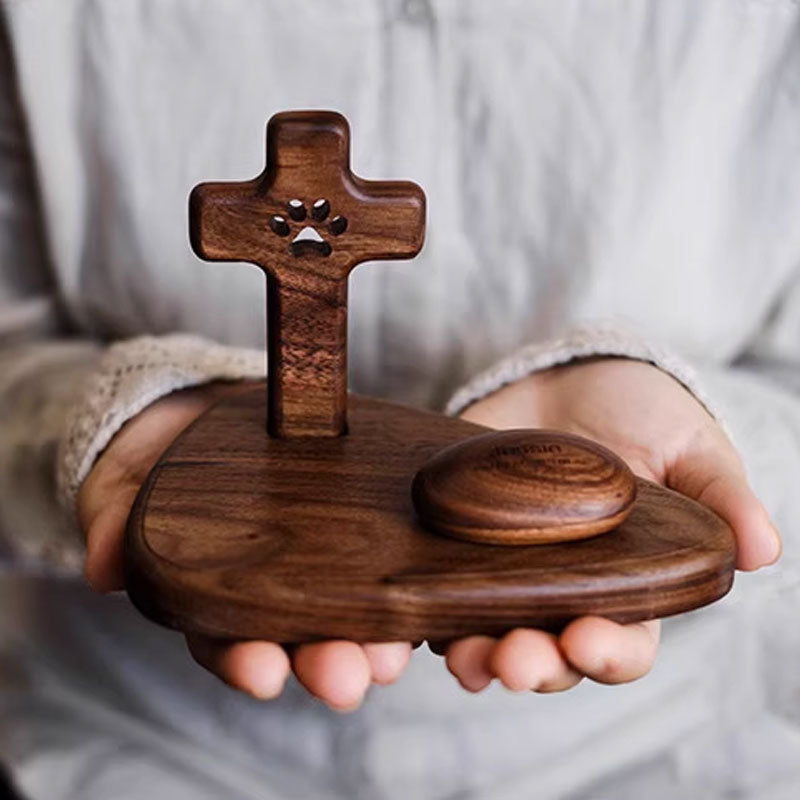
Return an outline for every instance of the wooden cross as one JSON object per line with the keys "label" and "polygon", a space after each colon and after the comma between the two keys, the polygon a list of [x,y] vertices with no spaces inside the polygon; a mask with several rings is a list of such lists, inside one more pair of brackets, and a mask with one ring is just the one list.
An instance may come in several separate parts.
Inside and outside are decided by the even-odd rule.
{"label": "wooden cross", "polygon": [[205,183],[195,187],[190,199],[190,235],[195,253],[209,261],[250,261],[265,270],[267,278],[268,432],[275,437],[336,437],[346,432],[347,390],[347,282],[350,271],[362,261],[413,258],[423,246],[425,223],[425,196],[420,187],[411,182],[365,181],[350,171],[350,134],[347,120],[335,112],[305,111],[277,113],[267,124],[267,166],[257,178],[239,183]]}
{"label": "wooden cross", "polygon": [[[290,643],[336,639],[359,641],[445,641],[472,635],[499,636],[514,628],[533,626],[557,632],[579,615],[601,615],[623,623],[655,618],[704,605],[723,595],[732,586],[736,541],[728,525],[704,506],[632,474],[623,461],[595,443],[555,431],[491,431],[464,421],[379,400],[346,395],[346,286],[350,269],[366,259],[412,257],[422,245],[426,199],[414,183],[368,183],[350,173],[348,124],[336,113],[306,112],[277,115],[268,125],[267,168],[251,182],[202,184],[190,198],[193,247],[204,259],[253,261],[268,276],[269,387],[257,383],[228,393],[179,435],[151,471],[138,494],[125,530],[125,586],[135,606],[153,619],[180,630],[228,640],[253,639]],[[242,436],[263,422],[266,404],[271,436]],[[345,432],[348,410],[352,427],[346,439],[329,438]]]}

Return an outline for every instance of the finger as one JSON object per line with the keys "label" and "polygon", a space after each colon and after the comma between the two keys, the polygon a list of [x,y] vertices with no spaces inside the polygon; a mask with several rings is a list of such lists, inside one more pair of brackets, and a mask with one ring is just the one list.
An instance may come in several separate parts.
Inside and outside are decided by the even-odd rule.
{"label": "finger", "polygon": [[362,646],[349,641],[332,641],[298,646],[294,655],[293,666],[296,676],[308,691],[335,710],[340,711],[353,710],[359,706],[371,682],[372,672],[369,660]]}
{"label": "finger", "polygon": [[543,693],[561,691],[571,688],[581,681],[582,675],[571,667],[560,651],[556,636],[542,631],[529,629],[516,629],[503,637],[492,650],[489,661],[489,669],[503,684],[509,690],[518,692],[531,690]]}
{"label": "finger", "polygon": [[776,562],[781,555],[782,545],[779,533],[772,524],[764,507],[750,489],[746,481],[740,478],[721,476],[710,481],[699,495],[698,500],[724,518],[734,531],[737,544],[737,567],[741,570],[752,571]]}
{"label": "finger", "polygon": [[411,644],[403,642],[395,642],[391,643],[367,643],[362,646],[370,666],[372,683],[387,685],[395,682],[400,676],[410,661],[412,650]]}
{"label": "finger", "polygon": [[668,486],[702,503],[722,517],[731,527],[736,537],[737,549],[737,567],[742,570],[754,570],[773,563],[780,557],[782,546],[779,533],[770,521],[768,513],[751,489],[745,477],[738,458],[732,450],[729,455],[721,455],[719,450],[704,449],[689,452],[674,464],[668,474]]}
{"label": "finger", "polygon": [[130,509],[118,504],[112,504],[98,514],[87,531],[86,543],[87,551],[84,570],[85,579],[93,589],[102,592],[116,591],[124,588],[123,560],[124,546],[124,531],[128,515]]}
{"label": "finger", "polygon": [[471,692],[479,692],[491,683],[493,676],[489,668],[489,659],[496,640],[490,637],[482,636],[473,636],[454,642],[447,650],[445,658],[447,668],[456,678],[464,689]]}
{"label": "finger", "polygon": [[655,661],[660,634],[660,622],[656,620],[623,626],[601,617],[584,617],[571,622],[559,637],[559,644],[566,659],[575,670],[600,683],[615,684],[633,681],[647,674]]}
{"label": "finger", "polygon": [[290,661],[285,651],[278,644],[258,641],[242,642],[232,644],[206,637],[196,636],[187,636],[187,645],[194,659],[201,665],[232,687],[258,698],[266,700],[280,696],[290,672]]}

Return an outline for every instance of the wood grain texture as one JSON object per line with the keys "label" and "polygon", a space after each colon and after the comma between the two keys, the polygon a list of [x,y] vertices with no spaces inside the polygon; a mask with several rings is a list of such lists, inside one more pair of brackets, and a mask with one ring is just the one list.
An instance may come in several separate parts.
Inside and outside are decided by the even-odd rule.
{"label": "wood grain texture", "polygon": [[623,460],[606,448],[588,439],[564,432],[527,429],[484,433],[455,444],[434,456],[418,472],[412,485],[412,498],[419,517],[426,527],[460,539],[493,544],[520,545],[572,541],[605,533],[617,527],[630,513],[636,494],[636,482],[633,474]]}
{"label": "wood grain texture", "polygon": [[411,478],[439,449],[486,430],[460,420],[358,397],[349,398],[350,435],[333,439],[275,439],[264,435],[265,392],[263,384],[236,389],[179,437],[151,474],[138,497],[128,524],[125,561],[127,590],[136,606],[155,621],[183,630],[236,639],[260,638],[288,643],[342,637],[359,641],[443,639],[480,633],[499,634],[522,625],[558,630],[576,616],[593,612],[624,623],[670,615],[709,603],[725,594],[732,584],[735,552],[733,536],[727,525],[709,510],[677,494],[640,479],[634,509],[618,529],[600,536],[564,544],[511,547],[471,543],[433,534],[418,523],[411,500]]}
{"label": "wood grain texture", "polygon": [[269,384],[268,431],[275,437],[340,436],[346,429],[347,387],[347,282],[350,271],[359,263],[370,260],[414,258],[423,245],[425,225],[425,195],[418,185],[405,181],[365,181],[350,171],[350,131],[346,119],[333,111],[301,111],[276,114],[267,125],[267,157],[265,170],[251,181],[199,184],[190,196],[190,238],[196,254],[209,261],[250,261],[267,272],[267,337]]}

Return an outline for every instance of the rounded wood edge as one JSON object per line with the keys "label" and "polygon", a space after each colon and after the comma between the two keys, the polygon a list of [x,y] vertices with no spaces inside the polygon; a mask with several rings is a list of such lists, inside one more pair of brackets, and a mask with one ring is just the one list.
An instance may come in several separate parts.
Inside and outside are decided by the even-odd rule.
{"label": "rounded wood edge", "polygon": [[[411,587],[403,581],[387,584],[390,591],[370,596],[363,587],[349,583],[341,593],[318,594],[314,586],[291,587],[286,600],[277,602],[272,610],[262,609],[259,625],[242,630],[240,620],[243,615],[252,613],[252,604],[220,595],[196,594],[189,607],[184,598],[199,587],[190,573],[176,571],[168,564],[150,563],[145,572],[137,571],[134,583],[128,589],[132,604],[150,620],[177,631],[230,640],[262,640],[290,644],[338,639],[366,642],[444,640],[476,635],[500,636],[516,628],[525,627],[558,633],[578,616],[593,615],[624,624],[664,618],[702,608],[724,597],[733,586],[734,572],[718,566],[672,586],[658,585],[659,602],[652,602],[653,586],[645,585],[622,595],[608,595],[600,601],[597,596],[587,592],[583,609],[573,596],[568,607],[553,599],[543,602],[541,597],[519,583],[492,590],[491,601],[479,609],[474,606],[475,595],[483,588],[483,581],[460,578],[424,589],[424,578]],[[357,622],[339,612],[356,593],[360,617]],[[305,604],[304,622],[297,619],[297,602]],[[274,586],[274,594],[280,594],[280,586]]]}
{"label": "rounded wood edge", "polygon": [[524,546],[577,541],[602,535],[613,531],[631,514],[632,503],[617,514],[600,520],[594,520],[590,523],[571,523],[547,527],[515,528],[482,528],[456,525],[451,523],[442,523],[433,516],[420,515],[420,521],[428,530],[456,539],[483,544],[511,546]]}

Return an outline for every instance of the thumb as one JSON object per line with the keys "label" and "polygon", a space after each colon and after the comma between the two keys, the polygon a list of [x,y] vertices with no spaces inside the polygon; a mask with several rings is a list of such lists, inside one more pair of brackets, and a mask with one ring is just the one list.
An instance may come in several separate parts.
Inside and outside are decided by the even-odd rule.
{"label": "thumb", "polygon": [[782,547],[779,533],[771,522],[767,512],[750,487],[738,454],[720,431],[713,441],[691,446],[667,469],[666,482],[669,487],[707,506],[729,524],[735,535],[737,546],[737,569],[751,571],[772,564],[780,557]]}
{"label": "thumb", "polygon": [[135,496],[134,491],[129,498],[117,499],[97,516],[87,530],[86,537],[87,554],[84,573],[86,580],[93,589],[100,592],[109,592],[124,589],[123,565],[124,533],[126,521]]}
{"label": "thumb", "polygon": [[231,390],[226,384],[210,384],[166,395],[127,421],[114,436],[85,479],[77,496],[77,510],[81,525],[86,535],[87,552],[85,574],[90,585],[100,591],[113,591],[123,588],[124,533],[127,519],[141,485],[164,451],[180,432],[200,415],[223,393]]}

